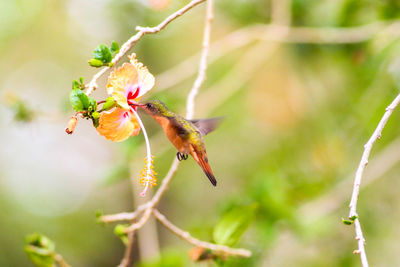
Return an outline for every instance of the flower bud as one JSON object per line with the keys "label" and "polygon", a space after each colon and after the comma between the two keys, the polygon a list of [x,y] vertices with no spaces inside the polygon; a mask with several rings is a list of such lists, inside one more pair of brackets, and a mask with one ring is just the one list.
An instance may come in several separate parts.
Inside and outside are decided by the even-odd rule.
{"label": "flower bud", "polygon": [[93,58],[88,61],[88,62],[90,66],[95,67],[101,67],[105,64],[102,61],[98,59]]}
{"label": "flower bud", "polygon": [[78,117],[74,116],[73,117],[72,116],[68,122],[67,127],[65,130],[67,134],[71,134],[73,133],[75,128],[77,124],[78,119],[76,118]]}

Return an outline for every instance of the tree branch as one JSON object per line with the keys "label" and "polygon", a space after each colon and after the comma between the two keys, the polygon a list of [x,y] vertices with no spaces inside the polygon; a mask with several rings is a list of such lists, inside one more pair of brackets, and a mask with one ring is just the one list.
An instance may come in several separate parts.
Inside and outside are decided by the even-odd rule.
{"label": "tree branch", "polygon": [[356,172],[351,200],[349,207],[350,208],[349,217],[350,219],[354,219],[355,230],[356,234],[356,239],[358,243],[358,250],[355,251],[355,253],[360,254],[361,261],[363,267],[369,267],[365,250],[365,239],[361,227],[360,220],[358,219],[357,208],[357,203],[359,195],[362,178],[364,170],[368,163],[369,156],[373,146],[376,140],[380,138],[383,130],[394,109],[395,109],[400,102],[400,93],[386,109],[386,111],[374,132],[368,141],[364,146],[364,151],[360,162]]}
{"label": "tree branch", "polygon": [[187,98],[187,110],[186,119],[192,119],[194,114],[194,105],[195,105],[194,101],[197,94],[206,77],[207,62],[207,58],[209,51],[210,41],[211,27],[213,19],[213,0],[208,0],[207,5],[207,9],[205,25],[203,37],[203,43],[202,47],[203,47],[200,60],[199,67],[198,75],[189,94]]}
{"label": "tree branch", "polygon": [[134,240],[135,232],[130,232],[128,235],[128,242],[125,249],[124,256],[121,262],[118,266],[119,267],[127,267],[132,266],[132,260],[133,262],[132,256],[134,249]]}
{"label": "tree branch", "polygon": [[167,218],[158,211],[159,210],[154,209],[153,214],[158,221],[165,227],[176,235],[182,239],[195,246],[204,248],[209,249],[216,252],[220,252],[226,255],[232,256],[249,257],[251,256],[251,251],[244,249],[238,249],[232,248],[225,246],[202,241],[191,236],[189,232],[186,232],[176,226],[166,219]]}
{"label": "tree branch", "polygon": [[286,25],[290,25],[291,23],[291,0],[273,0],[269,3],[271,3],[271,23],[273,24]]}

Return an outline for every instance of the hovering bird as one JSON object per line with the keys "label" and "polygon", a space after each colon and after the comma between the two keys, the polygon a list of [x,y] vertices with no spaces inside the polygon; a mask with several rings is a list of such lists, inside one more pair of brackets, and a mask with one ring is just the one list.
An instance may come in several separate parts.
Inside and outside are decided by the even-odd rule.
{"label": "hovering bird", "polygon": [[162,127],[166,135],[171,142],[178,150],[177,157],[179,161],[187,159],[189,153],[193,158],[201,167],[213,186],[216,186],[217,182],[208,161],[205,145],[203,140],[203,136],[214,130],[218,125],[222,119],[221,117],[205,119],[200,119],[188,120],[181,116],[169,110],[163,102],[159,100],[155,100],[144,104],[132,104],[141,108],[155,119]]}

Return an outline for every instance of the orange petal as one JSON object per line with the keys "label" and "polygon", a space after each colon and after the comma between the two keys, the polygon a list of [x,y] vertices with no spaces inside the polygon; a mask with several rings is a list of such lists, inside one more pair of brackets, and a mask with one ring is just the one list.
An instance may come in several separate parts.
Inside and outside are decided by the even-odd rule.
{"label": "orange petal", "polygon": [[137,69],[138,75],[138,82],[140,86],[140,89],[138,97],[140,97],[150,90],[154,85],[155,83],[155,79],[153,75],[148,71],[147,67],[143,66],[143,64],[136,59],[136,55],[134,52],[132,55],[128,56],[130,60],[130,63]]}
{"label": "orange petal", "polygon": [[105,112],[101,113],[101,116],[99,122],[99,126],[96,128],[99,134],[104,136],[107,139],[116,142],[120,142],[126,140],[129,136],[133,135],[137,135],[140,131],[140,127],[138,123],[132,113],[126,110],[120,108],[116,108],[111,112]]}
{"label": "orange petal", "polygon": [[129,106],[127,102],[127,96],[129,92],[135,89],[138,82],[138,73],[137,69],[133,65],[128,63],[124,63],[121,67],[111,73],[108,79],[107,88],[107,92],[112,95],[116,102],[122,107],[127,110],[129,110]]}

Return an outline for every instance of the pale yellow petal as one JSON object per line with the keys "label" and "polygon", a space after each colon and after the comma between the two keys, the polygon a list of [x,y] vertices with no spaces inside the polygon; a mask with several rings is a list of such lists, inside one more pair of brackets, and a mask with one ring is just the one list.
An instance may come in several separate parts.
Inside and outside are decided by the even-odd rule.
{"label": "pale yellow petal", "polygon": [[128,63],[124,63],[123,65],[111,73],[108,79],[107,88],[107,92],[112,95],[116,102],[123,108],[128,110],[129,106],[127,102],[127,97],[128,93],[134,89],[138,83],[138,72],[136,68],[132,64]]}
{"label": "pale yellow petal", "polygon": [[130,63],[137,69],[138,75],[138,82],[140,86],[140,89],[138,97],[142,96],[149,91],[153,87],[155,83],[155,79],[154,77],[142,63],[135,58],[136,56],[134,52],[130,57],[129,55]]}
{"label": "pale yellow petal", "polygon": [[109,140],[116,142],[120,142],[126,140],[129,136],[133,135],[137,135],[140,131],[140,127],[137,122],[132,113],[123,109],[117,108],[110,112],[105,112],[101,113],[101,116],[99,122],[99,126],[96,128],[99,134],[102,135]]}

